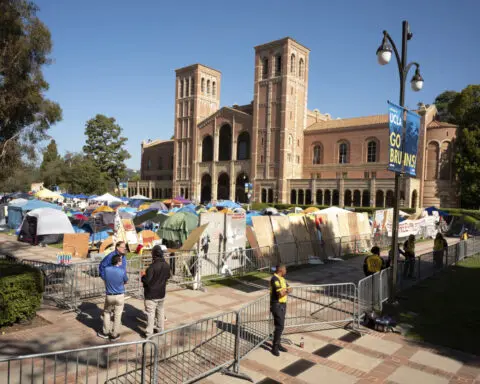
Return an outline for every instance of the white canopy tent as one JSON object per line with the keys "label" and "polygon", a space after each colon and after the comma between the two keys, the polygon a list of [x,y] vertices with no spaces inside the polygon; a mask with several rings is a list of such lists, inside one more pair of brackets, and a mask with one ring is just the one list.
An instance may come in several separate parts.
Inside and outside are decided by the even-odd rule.
{"label": "white canopy tent", "polygon": [[116,202],[122,202],[122,200],[108,193],[105,193],[105,194],[92,199],[92,201],[103,202],[111,203]]}
{"label": "white canopy tent", "polygon": [[150,200],[149,198],[139,194],[138,194],[136,195],[135,195],[131,197],[129,197],[129,199],[134,200]]}
{"label": "white canopy tent", "polygon": [[39,236],[43,235],[58,234],[63,234],[67,233],[71,234],[75,233],[75,232],[66,214],[62,211],[50,208],[39,208],[31,211],[26,214],[29,216],[37,218],[37,223],[36,234]]}

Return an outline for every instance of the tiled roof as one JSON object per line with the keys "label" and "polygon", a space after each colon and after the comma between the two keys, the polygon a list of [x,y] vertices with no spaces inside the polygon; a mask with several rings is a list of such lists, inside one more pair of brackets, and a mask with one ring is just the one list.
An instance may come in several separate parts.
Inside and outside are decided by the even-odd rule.
{"label": "tiled roof", "polygon": [[388,114],[383,114],[381,115],[377,115],[361,117],[350,118],[344,119],[337,119],[317,122],[306,128],[307,131],[330,129],[341,128],[354,127],[375,125],[388,123]]}
{"label": "tiled roof", "polygon": [[446,122],[442,122],[435,120],[428,125],[428,128],[447,128],[449,127],[454,128],[458,127],[454,124]]}
{"label": "tiled roof", "polygon": [[173,143],[173,140],[166,140],[156,139],[158,140],[149,141],[151,142],[145,141],[143,143],[143,147],[146,148],[157,145],[166,143],[171,142]]}

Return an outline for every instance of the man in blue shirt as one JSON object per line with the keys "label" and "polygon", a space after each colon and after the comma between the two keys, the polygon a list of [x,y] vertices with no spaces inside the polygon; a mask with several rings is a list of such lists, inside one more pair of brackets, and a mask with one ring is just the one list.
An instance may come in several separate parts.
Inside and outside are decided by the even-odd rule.
{"label": "man in blue shirt", "polygon": [[[124,300],[125,284],[129,281],[126,273],[122,266],[122,256],[118,255],[114,255],[111,260],[111,265],[106,267],[103,272],[106,289],[106,295],[103,318],[103,331],[96,334],[102,338],[114,341],[120,339],[119,330],[121,326],[121,318],[124,306]],[[112,324],[112,315],[113,317],[113,327]]]}
{"label": "man in blue shirt", "polygon": [[106,256],[104,257],[99,266],[99,274],[102,279],[105,280],[104,273],[106,267],[111,266],[112,262],[112,258],[116,255],[120,255],[121,256],[122,266],[123,270],[126,272],[127,263],[126,258],[126,246],[124,241],[120,241],[116,243],[115,250]]}

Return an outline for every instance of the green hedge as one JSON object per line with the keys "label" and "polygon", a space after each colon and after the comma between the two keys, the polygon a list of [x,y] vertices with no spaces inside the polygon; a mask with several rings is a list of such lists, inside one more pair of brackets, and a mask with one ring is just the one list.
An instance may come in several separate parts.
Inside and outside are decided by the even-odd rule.
{"label": "green hedge", "polygon": [[40,307],[42,301],[43,285],[43,278],[42,274],[38,269],[22,264],[15,263],[4,260],[0,260],[0,326],[9,325],[18,321],[30,319],[34,317],[36,312]]}

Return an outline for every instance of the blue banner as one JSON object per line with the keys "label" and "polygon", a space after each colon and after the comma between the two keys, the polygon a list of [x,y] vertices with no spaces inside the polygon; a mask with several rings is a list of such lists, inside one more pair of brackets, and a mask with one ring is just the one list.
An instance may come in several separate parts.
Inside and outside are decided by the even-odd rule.
{"label": "blue banner", "polygon": [[392,103],[388,102],[389,106],[389,159],[388,170],[400,173],[402,170],[401,161],[402,163],[402,142],[403,120],[403,108],[400,107]]}
{"label": "blue banner", "polygon": [[416,177],[416,167],[418,147],[418,141],[420,129],[420,119],[421,119],[419,115],[410,111],[407,111],[406,125],[406,129],[404,145],[404,172],[411,176]]}

